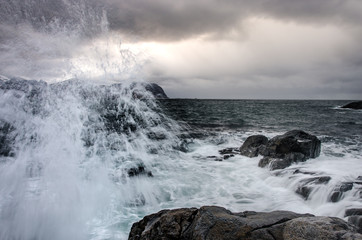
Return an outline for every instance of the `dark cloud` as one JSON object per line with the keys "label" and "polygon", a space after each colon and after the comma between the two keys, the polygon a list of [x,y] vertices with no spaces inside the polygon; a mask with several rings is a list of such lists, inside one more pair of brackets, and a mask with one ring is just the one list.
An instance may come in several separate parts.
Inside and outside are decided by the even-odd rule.
{"label": "dark cloud", "polygon": [[242,1],[238,0],[219,1],[217,0],[207,0],[196,1],[192,0],[178,1],[172,1],[156,0],[152,1],[142,0],[127,1],[125,0],[114,0],[109,2],[111,7],[108,13],[110,27],[114,30],[124,31],[142,37],[142,39],[173,41],[193,37],[196,35],[209,34],[222,34],[226,31],[231,30],[246,18],[251,16],[266,17],[301,23],[311,24],[346,24],[359,25],[362,20],[362,2],[358,0],[246,0]]}
{"label": "dark cloud", "polygon": [[41,30],[53,30],[55,26],[72,29],[76,29],[86,35],[91,36],[101,32],[103,18],[107,15],[109,27],[113,30],[132,35],[143,40],[172,41],[194,37],[198,35],[208,34],[216,36],[221,35],[239,26],[242,21],[250,16],[265,17],[303,23],[324,24],[355,24],[359,25],[362,20],[362,2],[358,0],[244,0],[229,0],[225,1],[215,0],[191,0],[177,1],[155,0],[102,0],[49,0],[45,1],[23,0],[0,0],[0,20],[2,24],[17,24],[26,22]]}

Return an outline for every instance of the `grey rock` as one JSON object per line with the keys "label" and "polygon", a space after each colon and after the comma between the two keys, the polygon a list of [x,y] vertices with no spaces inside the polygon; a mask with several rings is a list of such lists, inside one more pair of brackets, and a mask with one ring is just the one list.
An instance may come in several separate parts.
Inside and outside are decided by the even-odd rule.
{"label": "grey rock", "polygon": [[283,233],[284,240],[306,240],[304,239],[313,240],[334,240],[361,239],[362,235],[357,233],[357,229],[353,225],[349,224],[341,219],[333,217],[305,217],[294,219],[286,223]]}
{"label": "grey rock", "polygon": [[14,148],[15,134],[14,130],[16,129],[11,125],[11,124],[0,119],[0,157],[13,157],[15,154]]}
{"label": "grey rock", "polygon": [[327,176],[319,176],[321,177],[316,177],[305,179],[301,181],[300,182],[298,187],[296,191],[296,193],[300,195],[306,200],[308,199],[310,194],[315,187],[315,185],[326,184],[330,181],[331,177]]}
{"label": "grey rock", "polygon": [[360,215],[354,216],[356,215],[348,217],[348,223],[352,224],[357,227],[357,231],[360,233],[362,233],[362,216]]}
{"label": "grey rock", "polygon": [[360,208],[354,208],[352,209],[346,209],[345,213],[345,217],[348,216],[361,215],[362,217],[362,209]]}
{"label": "grey rock", "polygon": [[268,138],[262,135],[254,135],[248,137],[240,148],[240,154],[249,157],[254,157],[258,156],[260,148],[268,143]]}
{"label": "grey rock", "polygon": [[246,239],[251,240],[284,240],[307,239],[311,240],[316,239],[361,239],[362,235],[357,233],[356,227],[338,218],[318,217],[308,214],[299,214],[287,211],[259,212],[245,211],[247,212],[234,213],[222,207],[210,206],[206,206],[199,209],[193,208],[188,208],[169,210],[163,210],[157,213],[145,217],[141,220],[133,224],[129,237],[130,240],[153,239],[172,240],[209,240],[213,239],[238,240]]}
{"label": "grey rock", "polygon": [[151,171],[146,170],[144,165],[141,164],[136,167],[131,168],[127,170],[128,175],[129,177],[144,176],[153,177],[153,175]]}
{"label": "grey rock", "polygon": [[353,182],[344,182],[337,186],[336,186],[332,192],[329,197],[329,201],[333,202],[337,202],[342,199],[343,196],[345,192],[350,191],[353,187]]}
{"label": "grey rock", "polygon": [[300,130],[293,130],[281,135],[277,136],[268,141],[265,147],[259,148],[259,153],[265,157],[259,162],[259,167],[264,167],[268,165],[271,170],[281,169],[285,168],[289,166],[293,163],[301,162],[305,161],[310,158],[315,158],[319,156],[321,149],[321,142],[316,136],[312,135]]}

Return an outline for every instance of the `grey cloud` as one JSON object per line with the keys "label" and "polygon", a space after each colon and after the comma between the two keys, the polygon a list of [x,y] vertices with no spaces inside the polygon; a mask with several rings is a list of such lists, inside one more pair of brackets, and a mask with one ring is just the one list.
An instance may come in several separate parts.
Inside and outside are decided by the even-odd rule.
{"label": "grey cloud", "polygon": [[322,24],[355,24],[359,25],[362,20],[362,2],[358,0],[245,0],[229,0],[225,1],[213,0],[185,0],[181,1],[149,0],[63,0],[34,1],[30,0],[0,0],[0,20],[2,24],[16,24],[27,22],[37,29],[50,31],[54,26],[80,30],[84,35],[93,36],[102,31],[102,21],[106,12],[109,26],[112,30],[119,31],[127,34],[131,34],[144,40],[169,41],[174,41],[208,33],[216,37],[239,26],[243,19],[252,16],[267,17],[305,23]]}
{"label": "grey cloud", "polygon": [[112,0],[111,7],[108,15],[111,28],[115,30],[126,31],[144,39],[172,41],[204,34],[213,34],[217,33],[221,34],[239,25],[241,21],[249,16],[267,17],[303,23],[323,24],[346,24],[359,25],[362,20],[362,2],[355,0],[306,0],[302,1],[298,0],[249,0],[239,1],[235,0],[223,1],[212,0],[206,1],[196,1],[192,0],[178,1],[165,1],[159,0],[149,1],[145,0],[125,1],[120,1]]}

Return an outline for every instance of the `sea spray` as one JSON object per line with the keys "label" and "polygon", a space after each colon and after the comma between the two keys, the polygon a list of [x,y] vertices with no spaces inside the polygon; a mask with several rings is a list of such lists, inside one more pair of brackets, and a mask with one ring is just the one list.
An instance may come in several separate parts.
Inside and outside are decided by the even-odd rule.
{"label": "sea spray", "polygon": [[[180,127],[160,112],[151,95],[140,84],[134,83],[130,85],[97,86],[75,80],[49,85],[43,82],[12,79],[1,83],[1,118],[2,128],[7,127],[6,143],[10,149],[9,154],[1,156],[0,172],[0,203],[1,239],[89,239],[100,235],[104,238],[109,234],[113,236],[123,228],[113,229],[112,224],[119,226],[119,219],[127,215],[127,208],[133,208],[147,204],[152,206],[162,200],[162,194],[158,194],[161,190],[154,186],[150,176],[131,178],[127,171],[133,168],[143,167],[150,171],[156,166],[163,165],[163,158],[179,148],[180,140],[176,135]],[[102,228],[107,229],[99,232],[93,229]]]}

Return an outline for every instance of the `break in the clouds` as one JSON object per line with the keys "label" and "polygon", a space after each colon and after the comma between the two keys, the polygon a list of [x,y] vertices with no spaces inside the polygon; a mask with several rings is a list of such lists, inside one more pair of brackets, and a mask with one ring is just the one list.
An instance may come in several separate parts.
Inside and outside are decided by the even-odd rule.
{"label": "break in the clouds", "polygon": [[[46,66],[46,74],[57,74],[60,65],[78,73],[75,69],[96,74],[109,73],[113,71],[132,77],[141,77],[160,83],[172,97],[227,98],[331,98],[360,99],[362,95],[362,58],[360,42],[362,42],[362,2],[358,0],[233,0],[226,1],[212,0],[193,0],[177,1],[155,0],[103,0],[51,0],[47,1],[27,0],[0,0],[1,5],[0,16],[0,39],[2,55],[0,64],[2,69],[14,74],[17,70],[17,63],[21,63],[24,76],[34,72],[41,73],[40,66]],[[92,64],[92,59],[100,56],[101,63],[96,61]],[[125,64],[128,74],[120,66]],[[22,55],[33,61],[23,60]],[[136,69],[129,75],[129,68]]]}

